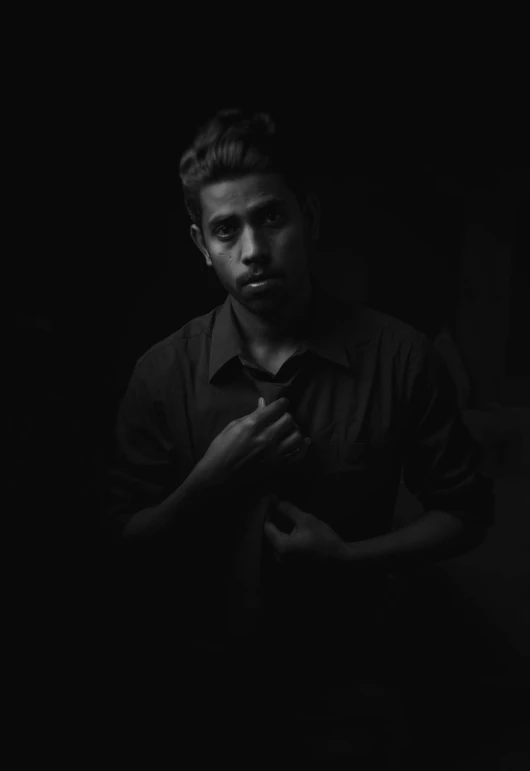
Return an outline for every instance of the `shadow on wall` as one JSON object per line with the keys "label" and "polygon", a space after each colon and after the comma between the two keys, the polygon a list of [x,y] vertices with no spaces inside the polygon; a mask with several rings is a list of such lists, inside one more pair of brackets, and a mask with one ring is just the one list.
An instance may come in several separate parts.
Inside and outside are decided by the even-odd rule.
{"label": "shadow on wall", "polygon": [[[339,261],[341,270],[337,276],[341,294],[347,294],[358,277],[361,263],[364,282],[364,301],[371,307],[410,324],[434,339],[444,323],[453,329],[456,319],[461,244],[464,232],[464,217],[459,203],[450,195],[439,193],[434,176],[411,173],[404,175],[390,169],[378,179],[376,174],[355,177],[346,183],[341,179],[321,180],[322,216],[322,236],[320,245],[326,254],[346,252],[350,257]],[[322,266],[323,274],[335,272]],[[353,258],[352,274],[347,263]]]}
{"label": "shadow on wall", "polygon": [[367,276],[367,260],[365,256],[354,252],[350,247],[339,247],[320,252],[310,265],[310,270],[324,290],[331,295],[347,302],[366,304],[368,295]]}
{"label": "shadow on wall", "polygon": [[[432,623],[437,631],[432,640],[446,639],[451,648],[456,640],[465,641],[469,668],[482,683],[512,687],[530,687],[528,664],[530,660],[530,520],[527,515],[530,510],[530,408],[503,408],[499,404],[490,411],[463,411],[464,421],[482,448],[484,473],[493,478],[496,500],[495,521],[482,545],[473,551],[435,566],[434,572],[412,587],[411,602],[417,611],[433,604],[427,600],[433,575],[437,586],[438,607]],[[395,510],[395,529],[404,526],[422,513],[422,507],[401,483]]]}

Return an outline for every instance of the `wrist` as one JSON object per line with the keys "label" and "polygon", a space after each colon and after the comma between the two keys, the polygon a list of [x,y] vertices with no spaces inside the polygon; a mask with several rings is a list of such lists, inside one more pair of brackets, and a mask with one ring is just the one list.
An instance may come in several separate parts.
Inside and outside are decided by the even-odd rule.
{"label": "wrist", "polygon": [[221,492],[226,483],[226,479],[222,478],[220,474],[216,473],[201,460],[193,469],[186,481],[189,482],[190,492],[194,495],[209,495],[215,492]]}
{"label": "wrist", "polygon": [[369,541],[365,541],[343,542],[340,550],[339,557],[340,562],[351,570],[362,572],[378,571],[389,566],[387,564],[388,558],[384,555],[379,554],[373,547],[375,545]]}
{"label": "wrist", "polygon": [[356,542],[349,542],[341,541],[340,548],[338,554],[338,558],[341,563],[354,566],[358,566],[362,563],[357,546]]}

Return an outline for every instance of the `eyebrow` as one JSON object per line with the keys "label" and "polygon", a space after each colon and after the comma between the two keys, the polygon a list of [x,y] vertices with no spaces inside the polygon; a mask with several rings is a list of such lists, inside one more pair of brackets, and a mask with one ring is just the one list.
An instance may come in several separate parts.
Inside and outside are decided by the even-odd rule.
{"label": "eyebrow", "polygon": [[[269,196],[266,198],[262,199],[254,206],[249,209],[249,213],[252,215],[272,205],[276,205],[285,206],[285,201],[277,196]],[[223,213],[212,216],[207,225],[212,228],[216,225],[230,220],[237,219],[238,215],[234,213],[221,214]]]}

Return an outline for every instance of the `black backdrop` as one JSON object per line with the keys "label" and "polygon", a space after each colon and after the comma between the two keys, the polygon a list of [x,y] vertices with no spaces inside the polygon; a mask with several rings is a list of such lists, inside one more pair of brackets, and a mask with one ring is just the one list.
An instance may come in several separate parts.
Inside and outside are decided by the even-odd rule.
{"label": "black backdrop", "polygon": [[[106,454],[117,406],[137,357],[153,343],[225,298],[213,275],[207,273],[189,237],[189,225],[181,200],[177,170],[179,157],[192,138],[198,124],[226,103],[212,101],[199,108],[182,98],[160,100],[141,83],[133,88],[108,88],[87,102],[81,117],[83,132],[68,134],[71,125],[66,121],[56,137],[30,130],[34,160],[25,179],[26,204],[4,294],[11,321],[23,316],[43,315],[52,321],[52,332],[34,335],[29,328],[12,327],[7,344],[17,363],[11,385],[15,433],[18,438],[17,415],[30,411],[42,443],[32,454],[47,456],[38,473],[53,487],[58,485],[57,467],[69,481],[58,489],[62,500],[81,497],[89,525],[95,523],[89,488],[93,490]],[[373,306],[411,322],[432,336],[454,306],[461,245],[469,215],[457,190],[498,187],[502,174],[520,166],[519,124],[504,101],[487,102],[480,112],[468,97],[426,100],[420,91],[405,97],[399,92],[388,100],[375,93],[368,99],[337,90],[325,101],[307,92],[299,100],[267,99],[253,105],[269,109],[305,150],[322,203],[322,253],[343,249],[354,259],[362,257],[368,285],[368,300]],[[17,485],[27,478],[27,464],[15,459]],[[60,166],[57,139],[63,152]]]}
{"label": "black backdrop", "polygon": [[[120,602],[113,589],[114,559],[98,526],[102,507],[102,484],[116,408],[136,358],[146,347],[223,299],[215,280],[206,277],[189,239],[187,220],[180,201],[176,171],[179,157],[198,123],[224,103],[205,104],[198,110],[193,100],[148,94],[147,84],[114,82],[97,94],[89,94],[79,116],[57,112],[47,93],[32,106],[33,114],[20,123],[26,162],[9,194],[22,203],[15,241],[9,246],[3,293],[8,331],[4,353],[8,364],[7,435],[10,463],[7,476],[8,499],[15,503],[7,512],[4,540],[15,561],[11,593],[17,616],[11,628],[33,690],[37,682],[55,677],[50,661],[75,674],[73,685],[118,660],[121,652],[113,650],[105,619],[112,621]],[[463,189],[498,186],[501,173],[520,166],[519,122],[501,100],[487,100],[479,113],[467,94],[458,99],[437,97],[428,104],[423,91],[390,99],[376,91],[371,99],[359,99],[358,89],[337,89],[325,104],[321,85],[292,103],[267,100],[307,150],[322,201],[322,246],[331,250],[345,248],[366,258],[371,304],[412,322],[432,334],[450,302],[440,287],[450,291],[468,215],[461,198],[438,184],[444,174]],[[405,278],[414,273],[427,289],[428,303],[409,289]],[[34,328],[30,320],[41,315],[51,320],[51,330]]]}
{"label": "black backdrop", "polygon": [[[51,191],[49,181],[58,177],[57,157],[43,139],[38,142],[28,184],[31,193],[22,226],[37,238],[26,246],[26,232],[22,232],[18,259],[13,260],[17,279],[9,299],[16,312],[41,312],[57,321],[56,330],[82,342],[83,358],[90,352],[106,371],[116,360],[116,341],[121,340],[145,293],[169,272],[169,285],[175,288],[175,312],[167,316],[166,303],[158,303],[164,322],[152,321],[155,336],[192,315],[209,309],[210,295],[188,235],[189,224],[180,201],[177,169],[179,156],[192,138],[197,125],[225,103],[167,98],[160,104],[143,83],[123,87],[108,88],[87,102],[83,138],[67,141],[66,169],[59,186]],[[361,255],[387,252],[388,287],[393,286],[392,276],[402,271],[399,248],[404,238],[429,247],[453,272],[457,267],[460,246],[469,213],[463,210],[461,198],[440,189],[439,177],[446,175],[464,190],[474,187],[496,188],[502,172],[520,165],[519,124],[508,101],[490,99],[477,106],[478,92],[469,90],[428,100],[424,89],[380,95],[339,89],[336,84],[328,96],[321,88],[318,101],[308,90],[292,101],[284,97],[263,100],[307,153],[323,208],[321,244],[323,249],[348,248]],[[408,299],[401,302],[381,285],[371,282],[371,301],[392,313],[409,307]],[[415,266],[424,281],[433,274],[432,266],[418,256]],[[387,235],[381,231],[381,209],[398,223]],[[214,302],[219,296],[210,280]]]}

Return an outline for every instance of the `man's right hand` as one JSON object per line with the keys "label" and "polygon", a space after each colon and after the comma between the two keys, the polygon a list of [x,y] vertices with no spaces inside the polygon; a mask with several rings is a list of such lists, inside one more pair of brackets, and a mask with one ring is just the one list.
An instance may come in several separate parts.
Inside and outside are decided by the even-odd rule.
{"label": "man's right hand", "polygon": [[257,409],[248,415],[230,422],[212,442],[197,467],[210,482],[222,484],[237,477],[245,479],[256,474],[260,475],[268,469],[277,468],[285,464],[296,463],[303,459],[310,441],[301,435],[299,428],[287,410],[289,403],[287,398],[281,398],[266,406],[264,398],[260,397]]}

